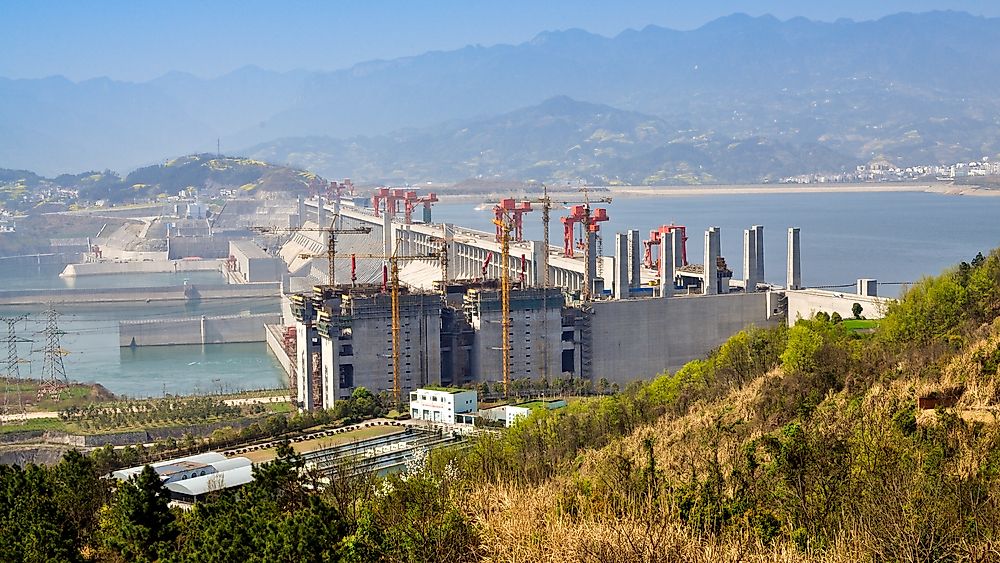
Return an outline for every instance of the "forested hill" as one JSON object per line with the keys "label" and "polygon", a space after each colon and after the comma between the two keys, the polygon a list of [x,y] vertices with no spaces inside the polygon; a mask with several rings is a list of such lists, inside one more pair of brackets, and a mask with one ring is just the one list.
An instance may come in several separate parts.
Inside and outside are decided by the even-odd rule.
{"label": "forested hill", "polygon": [[58,175],[53,178],[46,178],[30,171],[0,169],[0,206],[9,210],[26,211],[42,206],[60,208],[78,200],[90,202],[105,200],[115,203],[177,195],[188,188],[215,196],[223,189],[235,190],[244,195],[252,196],[259,192],[276,191],[303,192],[315,177],[312,173],[245,158],[198,154],[169,160],[164,163],[138,168],[124,177],[110,170]]}
{"label": "forested hill", "polygon": [[[485,434],[463,450],[438,450],[397,476],[336,478],[321,487],[290,448],[281,448],[277,462],[255,467],[256,481],[236,491],[220,492],[191,511],[168,510],[159,478],[150,470],[112,491],[102,475],[120,453],[109,447],[89,459],[72,452],[56,467],[0,468],[0,549],[7,560],[116,561],[686,561],[992,561],[1000,541],[1000,431],[995,414],[1000,403],[1000,251],[995,250],[911,287],[875,327],[821,315],[787,326],[742,331],[702,360],[612,395],[573,399],[566,409],[537,411],[503,434]],[[917,406],[918,397],[938,401],[937,409],[923,410]],[[340,403],[323,417],[342,416]]]}

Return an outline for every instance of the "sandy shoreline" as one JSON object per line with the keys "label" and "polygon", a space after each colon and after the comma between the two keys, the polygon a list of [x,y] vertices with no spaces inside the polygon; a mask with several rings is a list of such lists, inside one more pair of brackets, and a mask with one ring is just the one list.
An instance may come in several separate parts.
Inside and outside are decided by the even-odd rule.
{"label": "sandy shoreline", "polygon": [[[799,194],[917,192],[956,196],[991,197],[1000,197],[1000,190],[970,185],[956,185],[940,183],[888,184],[875,183],[871,184],[778,184],[695,186],[613,186],[605,188],[595,187],[589,196],[593,200],[609,196],[615,198],[676,197],[769,194]],[[472,194],[438,193],[443,200],[456,202],[469,201],[475,202],[494,201],[501,197],[511,197],[529,199],[540,197],[542,193]],[[553,190],[548,193],[554,199],[582,199],[582,195],[577,191]]]}

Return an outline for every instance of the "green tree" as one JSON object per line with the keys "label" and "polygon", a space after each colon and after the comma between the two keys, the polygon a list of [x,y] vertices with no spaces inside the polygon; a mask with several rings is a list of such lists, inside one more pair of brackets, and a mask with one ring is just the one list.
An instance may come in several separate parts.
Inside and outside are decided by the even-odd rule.
{"label": "green tree", "polygon": [[147,465],[138,476],[120,484],[100,524],[105,547],[126,561],[155,561],[168,551],[176,536],[175,517],[168,507],[168,493],[155,469]]}
{"label": "green tree", "polygon": [[53,501],[53,491],[48,470],[32,464],[22,469],[18,466],[0,465],[0,558],[5,561],[45,562],[52,561],[80,561],[79,548],[74,543],[76,536],[75,531],[67,521],[58,504]]}

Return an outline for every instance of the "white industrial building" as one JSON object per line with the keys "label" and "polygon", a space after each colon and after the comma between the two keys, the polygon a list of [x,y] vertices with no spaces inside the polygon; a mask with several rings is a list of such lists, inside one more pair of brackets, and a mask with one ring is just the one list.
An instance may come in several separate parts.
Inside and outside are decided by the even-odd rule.
{"label": "white industrial building", "polygon": [[[251,460],[245,457],[229,458],[219,452],[209,452],[150,464],[162,480],[166,489],[170,492],[171,499],[183,503],[192,503],[211,492],[243,485],[253,481],[252,466]],[[110,476],[123,482],[143,472],[145,465],[114,471]]]}
{"label": "white industrial building", "polygon": [[478,398],[477,391],[463,389],[443,388],[422,388],[410,393],[410,413],[412,419],[449,424],[469,422],[472,415],[478,411]]}

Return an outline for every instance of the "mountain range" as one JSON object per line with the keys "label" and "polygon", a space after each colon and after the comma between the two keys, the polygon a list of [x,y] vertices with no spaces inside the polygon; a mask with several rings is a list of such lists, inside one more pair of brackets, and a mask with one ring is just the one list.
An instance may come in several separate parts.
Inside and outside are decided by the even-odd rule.
{"label": "mountain range", "polygon": [[209,80],[176,71],[140,85],[101,78],[75,83],[59,77],[34,80],[0,80],[0,167],[30,169],[46,175],[97,168],[126,169],[176,155],[216,149],[217,138],[226,152],[306,166],[330,177],[350,176],[360,181],[456,180],[473,175],[536,179],[578,177],[639,182],[752,182],[792,172],[834,172],[880,157],[897,164],[953,162],[1000,154],[1000,20],[954,12],[892,15],[875,21],[818,21],[732,15],[687,32],[651,26],[606,38],[580,30],[548,31],[521,45],[472,46],[385,61],[371,61],[333,72],[275,72],[249,67]]}

